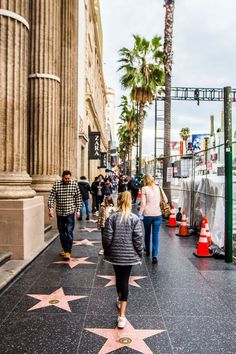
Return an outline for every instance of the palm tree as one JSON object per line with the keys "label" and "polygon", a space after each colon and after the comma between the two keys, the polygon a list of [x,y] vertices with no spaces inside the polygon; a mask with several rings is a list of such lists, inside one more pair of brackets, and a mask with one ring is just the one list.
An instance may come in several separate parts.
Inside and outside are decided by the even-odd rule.
{"label": "palm tree", "polygon": [[183,128],[182,128],[179,134],[183,141],[184,141],[185,145],[185,153],[187,153],[187,141],[190,136],[190,129],[187,127]]}
{"label": "palm tree", "polygon": [[131,98],[139,104],[138,130],[139,140],[139,173],[141,169],[142,147],[142,138],[144,118],[144,107],[146,103],[150,103],[153,101],[157,88],[163,84],[163,52],[161,49],[161,37],[156,36],[155,35],[151,41],[146,40],[145,38],[138,35],[133,35],[134,39],[134,45],[131,50],[125,47],[120,49],[119,52],[120,57],[119,61],[122,65],[117,69],[124,71],[120,81],[123,88],[131,90]]}
{"label": "palm tree", "polygon": [[165,21],[164,44],[164,60],[165,82],[165,91],[164,114],[164,153],[165,159],[164,157],[163,172],[163,186],[169,201],[171,201],[171,193],[170,182],[166,182],[167,172],[167,168],[169,164],[170,149],[171,133],[171,86],[172,64],[172,59],[173,55],[172,50],[173,26],[174,12],[174,0],[165,0],[165,7],[166,11],[165,16]]}
{"label": "palm tree", "polygon": [[137,123],[137,119],[136,114],[134,107],[134,105],[130,103],[128,97],[126,96],[122,96],[121,99],[121,103],[119,107],[121,108],[121,112],[119,117],[121,121],[117,124],[120,125],[118,133],[119,134],[121,135],[121,140],[125,140],[124,144],[125,143],[127,147],[128,151],[128,169],[127,174],[131,175],[132,165],[132,147],[136,140]]}

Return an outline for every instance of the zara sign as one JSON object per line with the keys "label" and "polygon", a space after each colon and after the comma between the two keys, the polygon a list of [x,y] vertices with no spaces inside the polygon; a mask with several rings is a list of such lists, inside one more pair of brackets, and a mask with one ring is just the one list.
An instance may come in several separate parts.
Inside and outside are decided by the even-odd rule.
{"label": "zara sign", "polygon": [[100,159],[101,155],[100,150],[100,132],[90,132],[89,135],[89,159],[92,160]]}

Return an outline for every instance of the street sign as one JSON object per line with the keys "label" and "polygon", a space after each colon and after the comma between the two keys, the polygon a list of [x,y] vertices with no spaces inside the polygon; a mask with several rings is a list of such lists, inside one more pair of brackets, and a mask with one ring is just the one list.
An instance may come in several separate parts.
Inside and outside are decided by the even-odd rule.
{"label": "street sign", "polygon": [[169,182],[171,182],[173,177],[173,167],[168,167],[167,170],[167,177],[166,181]]}

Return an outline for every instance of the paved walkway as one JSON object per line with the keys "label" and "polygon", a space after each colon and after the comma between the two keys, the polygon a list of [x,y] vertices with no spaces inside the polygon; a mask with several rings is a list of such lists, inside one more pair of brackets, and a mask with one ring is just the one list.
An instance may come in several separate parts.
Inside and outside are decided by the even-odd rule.
{"label": "paved walkway", "polygon": [[116,329],[117,310],[115,304],[116,294],[112,266],[104,262],[98,252],[101,248],[100,232],[81,230],[85,227],[94,228],[96,224],[89,222],[77,222],[75,233],[75,240],[81,240],[73,249],[73,258],[71,262],[64,263],[58,254],[60,250],[59,240],[54,241],[45,252],[40,255],[0,296],[0,312],[1,316],[0,335],[0,353],[61,354],[67,353],[74,354],[113,353],[117,354],[148,353],[170,354],[174,353],[213,354],[232,354],[236,352],[236,267],[221,260],[209,259],[198,259],[192,255],[197,240],[192,237],[183,240],[175,236],[175,229],[169,229],[163,224],[160,237],[160,253],[158,266],[152,264],[150,258],[144,257],[142,265],[133,267],[130,289],[130,296],[127,310],[128,326],[123,330]]}

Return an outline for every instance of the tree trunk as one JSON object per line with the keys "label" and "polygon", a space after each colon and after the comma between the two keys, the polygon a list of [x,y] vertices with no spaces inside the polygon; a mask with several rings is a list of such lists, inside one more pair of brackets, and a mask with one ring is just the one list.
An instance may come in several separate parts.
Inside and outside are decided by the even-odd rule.
{"label": "tree trunk", "polygon": [[138,122],[139,138],[139,164],[138,168],[140,174],[141,173],[142,167],[142,143],[143,133],[144,115],[144,104],[140,103],[139,114]]}
{"label": "tree trunk", "polygon": [[132,170],[132,144],[129,144],[128,147],[128,162],[127,175],[131,176]]}
{"label": "tree trunk", "polygon": [[170,167],[170,157],[169,159],[170,154],[171,128],[171,77],[168,73],[165,78],[165,92],[164,113],[164,151],[163,172],[163,187],[166,194],[169,202],[171,202],[171,183],[167,181],[167,168]]}
{"label": "tree trunk", "polygon": [[172,47],[173,27],[174,5],[174,0],[165,1],[166,14],[165,15],[165,23],[164,46],[164,59],[165,81],[165,92],[164,115],[164,157],[163,170],[163,187],[168,198],[169,202],[171,202],[171,183],[166,181],[167,175],[167,169],[170,165],[170,153],[171,131],[171,85],[172,63]]}

